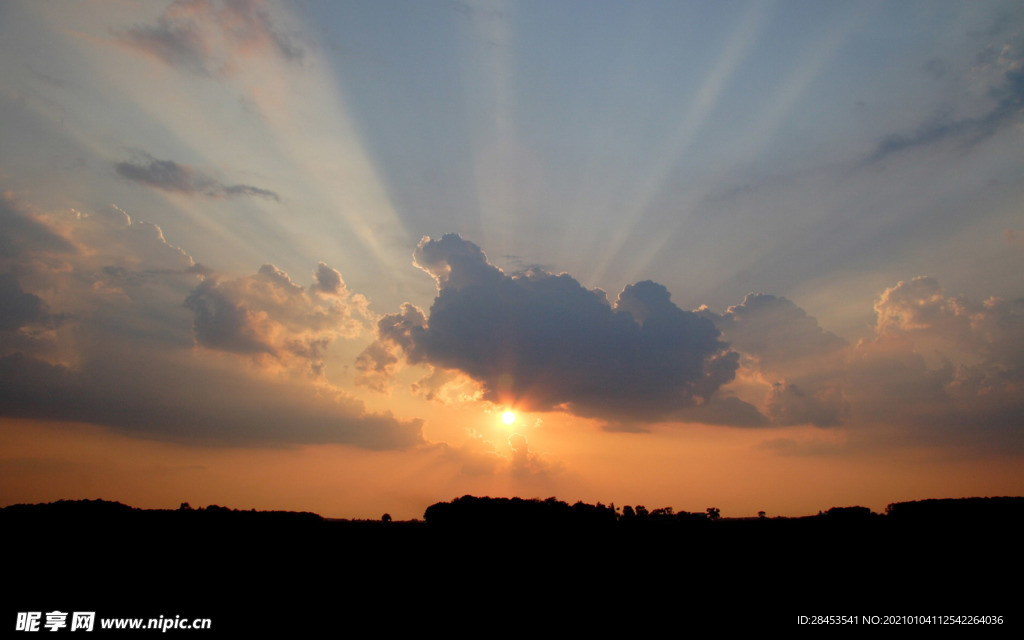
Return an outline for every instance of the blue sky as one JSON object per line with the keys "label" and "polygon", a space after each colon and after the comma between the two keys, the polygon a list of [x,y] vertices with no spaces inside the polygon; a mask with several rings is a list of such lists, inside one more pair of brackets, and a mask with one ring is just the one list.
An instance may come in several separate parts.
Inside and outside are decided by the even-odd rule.
{"label": "blue sky", "polygon": [[[51,460],[31,447],[59,440],[54,423],[81,423],[125,442],[175,442],[185,459],[213,447],[341,447],[308,455],[358,457],[364,477],[388,477],[388,466],[362,451],[403,450],[402,468],[430,469],[405,482],[362,481],[368,498],[320,498],[311,506],[336,513],[397,501],[414,507],[474,490],[608,500],[689,500],[696,492],[666,486],[725,485],[737,509],[760,510],[748,497],[752,485],[709,481],[738,461],[693,473],[652,472],[631,494],[622,479],[644,467],[644,455],[700,450],[713,459],[741,461],[771,474],[785,455],[847,458],[862,469],[890,468],[860,500],[886,502],[883,486],[907,486],[890,499],[926,497],[942,457],[1020,456],[1021,273],[1024,272],[1024,13],[1018,2],[7,2],[0,6],[0,189],[5,190],[1,277],[7,302],[0,356],[19,383],[2,412],[25,448],[9,454],[7,469],[22,491],[3,496],[8,502],[74,491],[73,475],[47,474]],[[632,377],[653,381],[634,397],[602,370],[630,371],[622,353],[676,354],[657,365],[641,358]],[[592,335],[621,344],[595,345],[583,362],[552,356],[540,343]],[[637,460],[625,462],[615,483],[596,467],[625,437]],[[1020,474],[996,471],[975,492],[1020,493]],[[937,457],[904,478],[892,452],[925,449]],[[493,424],[492,415],[516,404],[525,413],[510,436]],[[669,329],[620,325],[628,309],[664,319]],[[961,426],[923,427],[931,413],[954,417]],[[529,386],[506,376],[553,380],[530,399]],[[829,492],[779,507],[808,510]],[[495,353],[519,353],[518,365],[494,365]],[[169,497],[193,480],[159,484]],[[206,475],[230,465],[224,458],[202,466]],[[122,475],[104,480],[114,492],[128,485]],[[479,305],[505,308],[505,316],[485,315]],[[351,476],[338,471],[335,486],[353,486]],[[594,375],[577,380],[569,372],[585,366]],[[62,461],[94,470],[100,461]],[[430,322],[431,307],[451,314]]]}

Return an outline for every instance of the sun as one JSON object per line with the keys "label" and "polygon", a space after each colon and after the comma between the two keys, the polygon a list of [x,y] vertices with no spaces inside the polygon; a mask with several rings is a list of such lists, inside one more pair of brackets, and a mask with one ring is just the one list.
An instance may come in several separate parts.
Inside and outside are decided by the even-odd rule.
{"label": "sun", "polygon": [[505,425],[510,426],[515,422],[516,418],[516,414],[510,410],[504,411],[501,416],[501,420]]}

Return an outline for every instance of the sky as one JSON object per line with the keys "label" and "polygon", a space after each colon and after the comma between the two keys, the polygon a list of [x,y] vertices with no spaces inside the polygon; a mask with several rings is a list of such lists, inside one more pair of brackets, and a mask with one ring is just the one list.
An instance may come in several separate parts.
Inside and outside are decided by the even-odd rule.
{"label": "sky", "polygon": [[0,3],[0,504],[101,497],[151,509],[216,504],[237,508],[309,510],[331,517],[421,517],[427,505],[466,494],[533,497],[698,511],[715,505],[724,516],[803,515],[829,508],[931,498],[1024,494],[1024,6],[1015,1],[843,2],[470,1],[288,2],[225,0],[33,2]]}

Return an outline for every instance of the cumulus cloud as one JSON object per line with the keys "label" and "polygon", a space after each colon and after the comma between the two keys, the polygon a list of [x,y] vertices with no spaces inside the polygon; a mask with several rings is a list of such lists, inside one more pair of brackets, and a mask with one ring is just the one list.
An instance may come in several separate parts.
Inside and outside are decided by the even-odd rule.
{"label": "cumulus cloud", "polygon": [[965,297],[948,297],[935,278],[919,277],[907,282],[901,282],[883,292],[875,306],[878,317],[875,340],[861,344],[864,349],[890,346],[893,352],[914,354],[931,372],[942,372],[960,387],[967,386],[991,393],[1016,388],[1024,379],[1024,301],[1008,301],[994,297],[981,302]]}
{"label": "cumulus cloud", "polygon": [[325,262],[320,262],[314,272],[314,277],[315,281],[311,288],[311,290],[324,295],[330,295],[344,297],[348,295],[347,289],[342,279],[340,272],[330,267]]}
{"label": "cumulus cloud", "polygon": [[[1020,448],[1019,416],[1024,410],[1021,389],[1024,378],[1024,303],[993,298],[983,301],[947,295],[935,278],[918,277],[883,290],[875,304],[876,322],[871,335],[852,345],[819,327],[816,320],[787,299],[754,293],[722,315],[703,310],[722,332],[722,338],[742,357],[738,376],[749,381],[743,397],[760,407],[765,418],[775,425],[809,424],[822,427],[870,423],[908,429],[924,437],[962,438],[971,429],[980,429],[990,441]],[[761,401],[749,393],[758,386],[766,390]]]}
{"label": "cumulus cloud", "polygon": [[766,417],[773,423],[782,425],[811,424],[818,426],[834,426],[839,424],[848,407],[843,395],[841,379],[849,345],[836,335],[821,328],[815,319],[786,298],[763,294],[749,294],[741,304],[730,307],[721,316],[702,308],[701,313],[713,321],[731,347],[742,355],[741,364],[745,371],[759,377],[768,388],[763,400]]}
{"label": "cumulus cloud", "polygon": [[[875,303],[876,323],[869,335],[853,345],[821,328],[813,317],[786,298],[756,293],[719,315],[705,308],[692,313],[675,306],[666,287],[650,281],[627,285],[612,303],[600,290],[588,290],[570,276],[533,269],[509,275],[489,263],[481,248],[454,235],[420,241],[414,263],[435,279],[439,292],[428,311],[406,303],[395,313],[375,318],[363,296],[350,292],[339,272],[321,261],[310,271],[306,287],[269,263],[248,276],[230,276],[209,271],[166,240],[158,227],[136,220],[116,207],[87,214],[72,211],[43,215],[7,195],[0,208],[0,415],[91,422],[135,433],[190,442],[243,444],[337,442],[372,448],[408,447],[423,443],[420,421],[369,412],[363,403],[330,381],[324,358],[336,341],[363,336],[373,326],[376,338],[355,362],[362,384],[384,391],[401,366],[426,366],[414,392],[441,403],[480,399],[527,409],[563,411],[604,420],[610,429],[641,430],[654,422],[697,422],[738,426],[803,425],[883,428],[907,437],[1024,451],[1019,417],[1024,414],[1024,301],[948,295],[936,279],[921,276],[883,290]],[[450,450],[472,468],[536,476],[557,471],[518,437],[499,447]]]}
{"label": "cumulus cloud", "polygon": [[[3,210],[13,224],[0,226],[0,242],[18,248],[13,256],[5,256],[0,275],[0,385],[0,416],[93,423],[133,434],[197,444],[257,445],[335,442],[375,449],[406,448],[423,442],[420,421],[369,412],[362,402],[334,386],[322,374],[322,356],[332,340],[358,334],[365,320],[366,299],[348,291],[339,275],[320,264],[316,284],[304,289],[279,270],[267,264],[254,275],[235,279],[216,275],[196,264],[187,253],[169,244],[157,226],[134,220],[118,207],[89,214],[72,211],[43,217],[18,204]],[[276,367],[261,367],[262,360],[270,360]],[[320,375],[302,375],[311,368]]]}
{"label": "cumulus cloud", "polygon": [[985,446],[1004,451],[1024,450],[1024,436],[1019,417],[1024,414],[1024,302],[990,298],[981,302],[964,296],[947,296],[936,279],[921,276],[886,289],[875,304],[877,319],[874,335],[857,343],[845,374],[847,398],[859,418],[878,424],[901,425],[917,437],[966,446]]}
{"label": "cumulus cloud", "polygon": [[200,345],[216,349],[246,354],[264,353],[273,354],[275,350],[262,339],[263,328],[258,326],[263,316],[252,312],[245,306],[232,300],[225,292],[219,290],[216,280],[208,279],[198,286],[185,301],[185,306],[195,314],[193,329],[197,341]]}
{"label": "cumulus cloud", "polygon": [[947,297],[942,287],[933,277],[919,277],[907,282],[901,282],[883,292],[875,306],[877,317],[876,332],[879,340],[893,340],[913,343],[919,352],[934,351],[961,363],[998,368],[1006,379],[1018,379],[1024,372],[1024,305],[1020,300],[1008,301],[994,297],[981,302],[965,297]]}
{"label": "cumulus cloud", "polygon": [[292,281],[289,275],[271,265],[263,265],[255,275],[233,279],[205,278],[187,297],[183,305],[194,313],[193,331],[197,344],[210,349],[249,355],[265,354],[280,359],[291,357],[306,360],[316,374],[323,374],[323,352],[332,341],[339,337],[354,337],[362,331],[370,315],[365,297],[349,293],[339,273],[321,262],[315,273],[316,281],[308,290]]}
{"label": "cumulus cloud", "polygon": [[480,385],[470,377],[458,371],[436,368],[432,368],[431,373],[411,385],[413,393],[427,400],[435,401],[444,404],[452,404],[479,400],[482,396],[482,391]]}
{"label": "cumulus cloud", "polygon": [[818,324],[817,320],[786,298],[763,294],[748,294],[741,304],[732,306],[722,315],[708,314],[730,345],[738,351],[757,358],[759,367],[777,373],[790,372],[801,367],[806,363],[836,352],[846,346],[846,342],[835,334],[823,330]]}
{"label": "cumulus cloud", "polygon": [[238,71],[247,59],[268,55],[277,56],[289,62],[301,63],[307,54],[295,37],[284,33],[276,24],[265,3],[258,0],[225,0],[221,2],[206,0],[175,0],[161,14],[153,24],[139,24],[114,32],[114,40],[124,47],[185,72],[212,77],[229,75]]}
{"label": "cumulus cloud", "polygon": [[479,247],[453,234],[437,240],[424,238],[414,252],[415,264],[434,278],[439,292],[428,312],[408,303],[377,321],[377,340],[360,355],[357,364],[363,384],[385,391],[393,375],[405,365],[426,365],[430,372],[419,385],[430,397],[451,380],[470,379],[479,395],[468,393],[463,397],[531,409],[564,411],[604,420],[610,430],[641,431],[654,422],[691,422],[750,427],[803,425],[901,430],[918,438],[1022,448],[1019,417],[1024,411],[1024,302],[947,296],[934,278],[917,278],[885,289],[874,306],[878,320],[868,336],[853,344],[822,328],[814,317],[784,297],[753,293],[720,315],[704,307],[692,313],[676,307],[664,286],[648,281],[627,286],[611,304],[602,291],[586,289],[570,276],[534,269],[510,275],[490,264]]}
{"label": "cumulus cloud", "polygon": [[423,238],[414,254],[415,264],[436,279],[439,291],[428,315],[408,304],[399,313],[384,316],[378,324],[378,343],[360,357],[362,371],[378,380],[396,366],[400,351],[409,363],[427,363],[439,368],[460,370],[482,385],[484,399],[539,410],[560,409],[622,423],[659,421],[678,415],[680,411],[709,401],[718,388],[733,378],[737,356],[730,352],[710,320],[674,306],[665,287],[649,281],[626,287],[613,307],[602,292],[587,290],[567,274],[556,275],[535,269],[510,276],[488,262],[480,248],[452,233],[437,240]]}
{"label": "cumulus cloud", "polygon": [[146,154],[143,162],[120,162],[115,164],[115,170],[122,177],[158,189],[190,195],[201,195],[213,198],[252,196],[280,201],[280,197],[275,192],[249,185],[240,184],[226,185],[204,172],[193,167],[168,160],[160,160]]}

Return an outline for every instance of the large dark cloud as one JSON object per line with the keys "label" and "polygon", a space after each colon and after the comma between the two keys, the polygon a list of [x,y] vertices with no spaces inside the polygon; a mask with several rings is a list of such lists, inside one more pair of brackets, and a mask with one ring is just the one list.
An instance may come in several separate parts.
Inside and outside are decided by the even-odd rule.
{"label": "large dark cloud", "polygon": [[584,289],[573,277],[534,270],[510,276],[488,263],[480,248],[454,234],[437,240],[423,238],[414,254],[416,264],[434,277],[440,290],[427,316],[411,305],[381,319],[378,328],[380,342],[365,353],[360,363],[364,371],[381,373],[394,363],[395,349],[401,349],[409,361],[460,370],[483,385],[485,399],[542,410],[564,408],[574,413],[624,423],[659,421],[679,416],[681,411],[710,401],[719,387],[733,379],[739,356],[729,350],[710,320],[674,306],[665,287],[649,281],[627,287],[612,306],[603,292]]}
{"label": "large dark cloud", "polygon": [[916,278],[885,290],[876,302],[877,326],[855,345],[820,327],[816,319],[785,297],[753,293],[721,315],[704,308],[692,313],[676,307],[664,286],[648,281],[627,286],[612,305],[600,290],[587,290],[567,274],[556,275],[535,269],[509,276],[489,263],[479,247],[453,234],[437,240],[424,238],[414,252],[415,264],[435,278],[439,291],[428,314],[410,303],[377,321],[377,339],[356,360],[363,384],[382,391],[403,364],[430,365],[434,371],[420,384],[435,393],[446,384],[438,372],[475,379],[485,400],[537,410],[561,410],[605,420],[610,429],[641,430],[650,422],[689,422],[747,427],[804,425],[874,429],[889,441],[1016,451],[1024,450],[1020,419],[1024,404],[1024,302],[993,298],[980,302],[963,297],[947,297],[934,278]]}
{"label": "large dark cloud", "polygon": [[237,368],[207,368],[153,350],[116,348],[105,353],[105,357],[91,357],[78,369],[52,364],[18,352],[0,359],[0,415],[26,418],[83,422],[108,426],[131,434],[195,444],[256,446],[328,443],[343,443],[370,449],[402,449],[422,443],[421,420],[401,421],[388,414],[369,414],[362,402],[342,394],[314,395],[283,381],[260,380]]}
{"label": "large dark cloud", "polygon": [[190,195],[200,195],[216,198],[246,196],[255,196],[280,201],[280,197],[275,192],[249,185],[239,184],[227,185],[198,169],[169,160],[160,160],[147,155],[142,162],[120,162],[115,164],[115,170],[120,176],[158,189]]}

